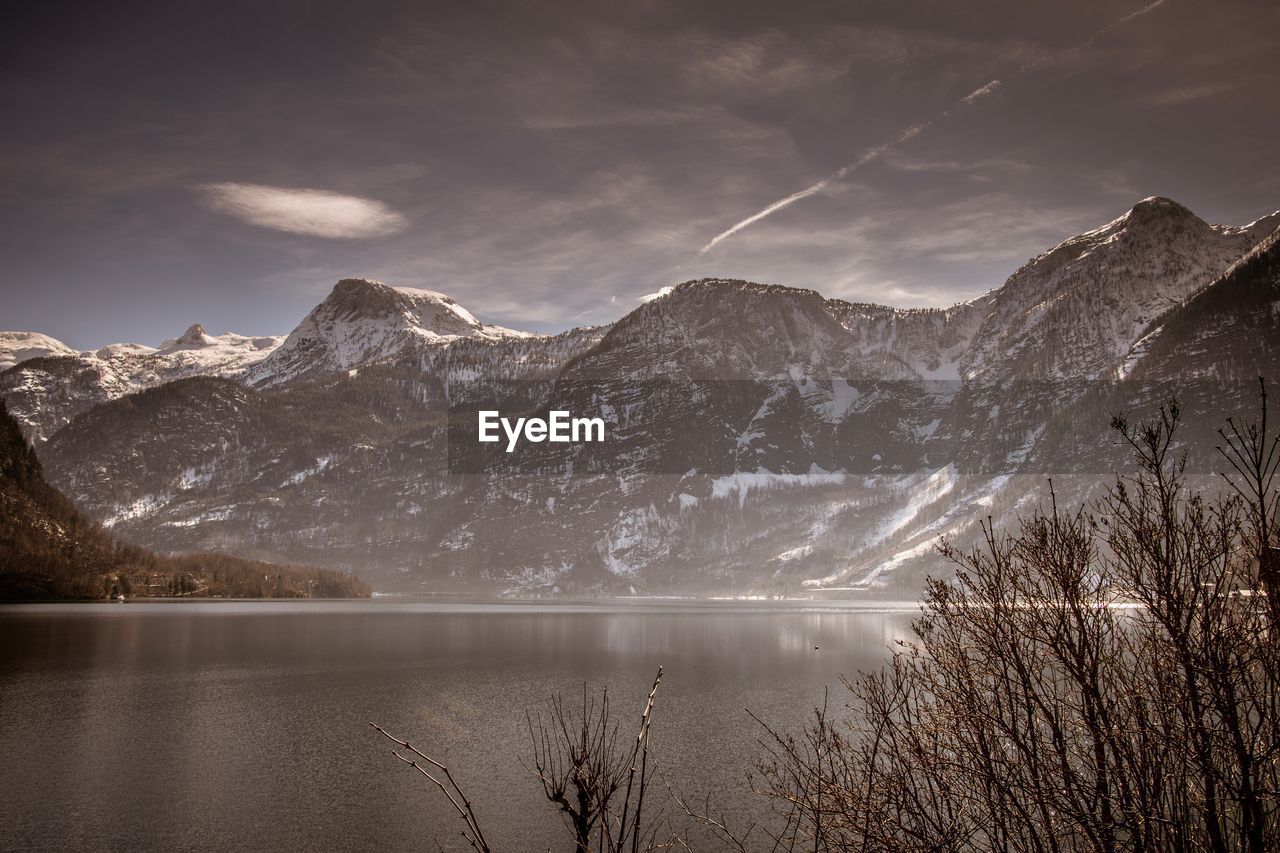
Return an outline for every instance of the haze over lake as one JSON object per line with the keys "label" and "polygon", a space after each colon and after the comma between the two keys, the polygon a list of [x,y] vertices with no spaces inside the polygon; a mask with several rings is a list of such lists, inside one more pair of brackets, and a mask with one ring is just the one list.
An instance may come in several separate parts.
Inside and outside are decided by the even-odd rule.
{"label": "haze over lake", "polygon": [[760,752],[746,708],[779,727],[796,728],[830,688],[833,706],[846,702],[838,675],[878,665],[891,642],[909,636],[910,604],[632,601],[601,603],[258,602],[20,605],[0,608],[0,747],[8,766],[0,778],[0,849],[239,849],[406,849],[440,842],[448,849],[465,849],[445,800],[394,758],[367,722],[376,721],[448,764],[474,801],[495,849],[543,849],[564,844],[563,829],[521,759],[528,751],[524,709],[537,710],[550,693],[608,686],[617,719],[628,734],[659,664],[667,668],[656,708],[652,746],[666,781],[741,818],[767,804],[747,791],[745,776]]}

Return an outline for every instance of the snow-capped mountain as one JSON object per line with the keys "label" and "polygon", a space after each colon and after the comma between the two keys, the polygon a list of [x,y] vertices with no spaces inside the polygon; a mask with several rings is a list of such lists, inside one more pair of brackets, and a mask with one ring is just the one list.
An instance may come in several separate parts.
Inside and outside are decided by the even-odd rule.
{"label": "snow-capped mountain", "polygon": [[[1144,415],[1169,396],[1183,394],[1201,433],[1228,413],[1247,414],[1256,375],[1280,376],[1280,284],[1275,215],[1243,228],[1208,225],[1174,202],[1154,197],[1111,222],[1034,257],[991,293],[949,309],[909,311],[828,299],[813,291],[714,278],[677,285],[609,326],[538,337],[485,326],[446,297],[358,280],[343,281],[274,352],[231,379],[199,375],[84,408],[40,448],[53,483],[92,515],[139,542],[158,549],[224,550],[266,558],[361,569],[387,587],[438,589],[604,592],[809,592],[914,583],[942,534],[966,540],[977,518],[1027,509],[1049,473],[1071,497],[1085,497],[1126,461],[1106,425],[1115,411]],[[556,408],[605,418],[608,441],[581,445],[523,444],[511,453],[474,441],[479,407],[520,415]],[[65,424],[67,389],[104,386],[90,361],[52,357],[0,374],[5,398],[32,401],[27,418]],[[46,397],[24,397],[14,378],[42,373]]]}
{"label": "snow-capped mountain", "polygon": [[[264,388],[417,353],[426,364],[467,362],[466,346],[445,352],[449,344],[471,341],[481,344],[475,367],[487,362],[503,365],[496,373],[508,378],[530,374],[542,375],[600,336],[593,330],[573,330],[558,336],[537,335],[483,324],[450,297],[428,290],[394,287],[360,278],[339,281],[327,298],[313,309],[289,335],[251,337],[230,333],[211,335],[198,324],[157,347],[123,342],[80,353],[50,337],[34,333],[0,333],[0,358],[7,358],[18,371],[0,373],[0,391],[30,440],[41,442],[77,414],[105,401],[180,379],[198,376],[229,378]],[[507,345],[503,353],[489,353],[489,344]]]}
{"label": "snow-capped mountain", "polygon": [[74,356],[78,352],[57,339],[39,333],[27,332],[0,332],[0,372],[22,361],[51,356]]}
{"label": "snow-capped mountain", "polygon": [[[176,338],[164,341],[158,348],[136,343],[113,344],[80,353],[43,335],[33,336],[58,344],[58,348],[21,358],[11,369],[0,373],[0,392],[30,441],[41,442],[79,413],[101,403],[134,392],[192,376],[242,377],[246,370],[278,348],[285,338],[276,336],[247,337],[233,333],[210,335],[197,323]],[[3,333],[16,340],[29,333]]]}
{"label": "snow-capped mountain", "polygon": [[250,337],[228,332],[221,335],[209,335],[200,324],[194,324],[177,338],[166,340],[155,350],[136,344],[109,345],[90,354],[114,366],[133,388],[140,389],[187,377],[200,375],[238,378],[273,352],[284,340],[282,336],[266,336]]}
{"label": "snow-capped mountain", "polygon": [[250,385],[270,387],[304,376],[356,368],[416,350],[437,347],[466,337],[493,341],[533,337],[528,333],[482,324],[468,310],[448,296],[433,291],[391,286],[367,279],[346,279],[339,281],[327,298],[307,315],[274,354],[254,367],[246,377]]}

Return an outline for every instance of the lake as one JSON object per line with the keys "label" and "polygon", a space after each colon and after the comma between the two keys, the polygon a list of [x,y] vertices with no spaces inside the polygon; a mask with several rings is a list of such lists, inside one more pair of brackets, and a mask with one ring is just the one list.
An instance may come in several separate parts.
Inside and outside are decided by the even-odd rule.
{"label": "lake", "polygon": [[879,665],[893,641],[907,637],[914,612],[909,604],[625,601],[592,603],[424,602],[378,600],[355,602],[160,602],[0,606],[0,850],[351,850],[465,848],[447,800],[388,752],[389,743],[367,726],[373,720],[448,764],[473,801],[495,850],[569,849],[560,821],[524,762],[528,752],[525,709],[537,710],[551,693],[608,686],[615,715],[630,738],[658,665],[666,668],[653,719],[653,754],[665,780],[739,820],[762,811],[768,803],[747,790],[746,775],[761,752],[749,710],[777,727],[797,727],[831,688],[831,705],[842,708],[847,698],[838,676]]}

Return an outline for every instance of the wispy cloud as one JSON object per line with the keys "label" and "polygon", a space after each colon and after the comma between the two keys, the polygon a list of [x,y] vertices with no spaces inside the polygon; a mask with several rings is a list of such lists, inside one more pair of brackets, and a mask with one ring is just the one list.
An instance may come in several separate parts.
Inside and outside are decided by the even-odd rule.
{"label": "wispy cloud", "polygon": [[1013,158],[1001,157],[992,157],[968,161],[958,160],[935,160],[908,156],[899,152],[885,157],[883,161],[889,168],[903,172],[914,173],[933,173],[963,175],[976,179],[988,179],[994,174],[1009,176],[1023,175],[1034,170],[1034,166],[1024,161]]}
{"label": "wispy cloud", "polygon": [[1237,89],[1237,84],[1233,82],[1210,84],[1186,86],[1169,89],[1149,95],[1138,100],[1140,104],[1153,108],[1180,105],[1215,97]]}
{"label": "wispy cloud", "polygon": [[228,214],[250,224],[291,233],[337,239],[368,238],[393,234],[404,230],[409,223],[405,217],[380,201],[323,190],[287,188],[256,184],[223,182],[202,185],[199,189],[205,204],[212,209]]}

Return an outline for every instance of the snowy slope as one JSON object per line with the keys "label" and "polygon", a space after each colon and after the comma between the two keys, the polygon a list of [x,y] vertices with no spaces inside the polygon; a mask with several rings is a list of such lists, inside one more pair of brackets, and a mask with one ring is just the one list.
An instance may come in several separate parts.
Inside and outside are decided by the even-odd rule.
{"label": "snowy slope", "polygon": [[282,336],[248,337],[232,333],[209,335],[200,325],[192,325],[182,336],[164,341],[159,348],[133,343],[114,344],[78,353],[70,348],[49,354],[56,357],[35,361],[31,357],[0,374],[0,392],[30,441],[41,442],[77,414],[106,401],[172,381],[197,376],[212,376],[239,379],[246,369],[267,356],[284,341]]}
{"label": "snowy slope", "polygon": [[59,340],[43,334],[30,332],[0,332],[0,372],[20,362],[35,358],[63,355],[77,355],[76,351]]}
{"label": "snowy slope", "polygon": [[209,335],[201,325],[190,326],[180,337],[164,341],[157,350],[135,344],[110,345],[84,355],[102,360],[113,366],[127,381],[132,388],[140,390],[165,382],[193,376],[215,376],[227,378],[238,378],[280,346],[285,339],[281,336],[264,336],[250,337],[228,332],[221,335]]}

